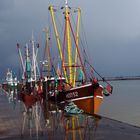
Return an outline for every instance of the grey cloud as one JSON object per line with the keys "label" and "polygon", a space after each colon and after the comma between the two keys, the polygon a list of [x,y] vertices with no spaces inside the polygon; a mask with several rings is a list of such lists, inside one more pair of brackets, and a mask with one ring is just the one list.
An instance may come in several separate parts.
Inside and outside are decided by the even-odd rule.
{"label": "grey cloud", "polygon": [[[140,0],[91,0],[82,1],[76,0],[74,1],[69,1],[72,6],[80,6],[82,11],[82,18],[85,30],[90,51],[88,51],[91,57],[93,64],[98,71],[106,75],[112,74],[116,75],[129,73],[130,74],[134,72],[138,74],[140,72],[140,68],[138,65],[140,58],[139,54],[140,50]],[[13,63],[16,58],[17,51],[15,46],[17,42],[25,44],[30,38],[32,30],[36,31],[35,32],[36,38],[41,42],[43,42],[42,36],[45,36],[41,29],[48,24],[48,5],[51,1],[43,0],[0,0],[0,43],[1,51],[0,60],[3,60],[4,56],[8,56],[8,58],[0,62],[1,64],[0,66],[5,68]],[[65,0],[61,0],[57,2],[60,6]],[[56,0],[51,0],[54,6]],[[16,68],[16,63],[12,65]]]}
{"label": "grey cloud", "polygon": [[3,11],[9,10],[14,7],[14,3],[15,5],[14,0],[0,0],[0,9],[1,13]]}

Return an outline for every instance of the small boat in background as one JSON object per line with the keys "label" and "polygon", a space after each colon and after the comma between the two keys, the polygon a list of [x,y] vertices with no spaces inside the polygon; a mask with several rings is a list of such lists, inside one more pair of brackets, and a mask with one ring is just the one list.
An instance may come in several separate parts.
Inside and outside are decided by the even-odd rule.
{"label": "small boat in background", "polygon": [[6,73],[6,75],[5,79],[2,84],[2,88],[7,91],[8,89],[12,89],[17,88],[18,82],[16,75],[14,74],[12,70],[8,69]]}

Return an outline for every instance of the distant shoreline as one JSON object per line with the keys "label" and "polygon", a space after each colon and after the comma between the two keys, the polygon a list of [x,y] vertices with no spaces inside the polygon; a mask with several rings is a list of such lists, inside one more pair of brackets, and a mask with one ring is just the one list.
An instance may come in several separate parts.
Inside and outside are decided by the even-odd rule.
{"label": "distant shoreline", "polygon": [[140,80],[140,76],[121,76],[117,77],[104,77],[98,81],[113,81],[126,80]]}

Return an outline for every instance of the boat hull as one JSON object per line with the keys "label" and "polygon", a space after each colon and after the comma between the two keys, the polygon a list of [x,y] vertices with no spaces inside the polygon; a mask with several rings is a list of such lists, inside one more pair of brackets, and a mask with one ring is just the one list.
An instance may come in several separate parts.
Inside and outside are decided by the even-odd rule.
{"label": "boat hull", "polygon": [[79,108],[84,110],[86,113],[93,114],[97,114],[102,101],[102,98],[97,97],[93,97],[88,99],[78,100],[74,101],[74,102]]}
{"label": "boat hull", "polygon": [[27,107],[31,107],[33,105],[37,102],[37,98],[33,95],[29,95],[25,93],[21,93],[20,97],[21,95],[20,99],[22,102],[23,100],[23,102]]}
{"label": "boat hull", "polygon": [[74,102],[79,108],[84,110],[86,113],[95,114],[97,113],[103,98],[102,93],[102,87],[99,85],[87,84],[82,86],[81,86],[69,89],[70,90],[64,91],[60,91],[53,96],[54,97],[50,96],[49,97],[48,99],[59,102],[60,103]]}

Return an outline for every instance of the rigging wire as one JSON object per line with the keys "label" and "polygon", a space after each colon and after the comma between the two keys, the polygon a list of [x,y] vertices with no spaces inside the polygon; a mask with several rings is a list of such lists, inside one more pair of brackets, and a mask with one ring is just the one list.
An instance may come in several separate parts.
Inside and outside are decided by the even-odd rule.
{"label": "rigging wire", "polygon": [[[84,46],[88,46],[86,45],[84,45],[83,37],[84,38],[86,38],[82,36],[84,35],[79,34],[79,43],[78,47],[82,49],[79,49],[84,51],[80,51],[80,53],[84,52],[83,54],[84,54],[82,58],[84,62],[83,64],[85,68],[86,73],[87,72],[86,68],[86,64],[85,57],[86,59],[85,50]],[[76,29],[76,24],[74,19],[75,19],[72,13],[72,20],[74,24],[74,25]],[[86,76],[90,78],[91,76],[91,75],[87,73],[88,76]],[[76,11],[74,8],[74,13],[76,13]],[[77,9],[77,8],[76,7],[76,9]],[[81,28],[82,28],[82,27],[81,26]],[[81,32],[81,31],[80,30],[80,32]],[[84,57],[84,55],[85,55],[85,56]],[[87,56],[87,58],[88,58],[88,57]]]}
{"label": "rigging wire", "polygon": [[101,76],[90,63],[87,61],[87,62],[89,65],[94,71],[103,81],[104,82],[111,86],[112,87],[110,83],[104,79],[105,78]]}
{"label": "rigging wire", "polygon": [[[85,57],[86,59],[87,57],[88,61],[91,60],[90,55],[91,57],[90,53],[88,56],[86,53],[85,45],[89,51],[89,47],[88,42],[86,36],[85,28],[83,22],[82,18],[83,19],[81,14],[81,26],[82,30],[80,30],[84,32],[82,32],[83,38],[83,42],[86,42],[84,43],[86,44],[82,43],[83,51],[84,51]],[[88,53],[89,53],[89,52],[88,51]]]}
{"label": "rigging wire", "polygon": [[[91,60],[90,57],[90,55],[87,55],[86,51],[85,46],[88,48],[89,48],[87,40],[85,31],[84,26],[82,19],[82,15],[81,18],[81,27],[83,30],[82,35],[79,35],[79,46],[81,46],[83,51],[84,57],[85,58],[84,61],[84,67],[87,63],[93,71],[105,82],[110,85],[104,78],[100,75],[90,63],[89,60]],[[62,25],[57,15],[56,17],[57,22],[58,20],[57,24],[58,22],[59,27],[61,27],[61,33],[60,33],[62,36],[62,29],[64,28],[64,24]],[[71,15],[73,22],[73,23],[76,28],[76,24],[75,21],[73,17],[73,14],[71,14],[72,16]],[[58,9],[54,12],[60,12],[58,11],[62,10],[63,6],[61,9]],[[74,7],[70,7],[70,11],[72,9],[74,9]],[[62,45],[62,40],[60,37],[60,42]],[[53,7],[57,8],[60,6],[54,6]],[[89,75],[88,73],[89,77],[91,77],[90,73]],[[71,11],[69,14],[72,13]],[[65,47],[64,50],[66,51]],[[92,72],[91,72],[92,74],[94,73]],[[54,67],[53,65],[52,67]]]}
{"label": "rigging wire", "polygon": [[[94,73],[92,72],[94,71],[103,81],[104,83],[105,81],[108,85],[112,86],[96,71],[98,70],[94,70],[96,69],[90,64],[89,60],[91,60],[90,57],[90,55],[87,55],[85,47],[86,46],[88,48],[89,48],[87,40],[85,31],[84,26],[82,19],[82,15],[81,18],[81,25],[83,29],[82,32],[83,30],[83,37],[81,40],[81,35],[79,35],[79,40],[80,38],[81,45],[83,48],[84,57],[85,57],[84,61],[84,65],[85,67],[86,63],[88,64],[93,71],[90,72]],[[75,26],[77,25],[75,24],[77,23],[73,22]],[[73,19],[73,15],[72,18],[74,22],[75,20]],[[85,42],[85,45],[84,44],[83,42]],[[89,73],[88,75],[90,75]]]}

